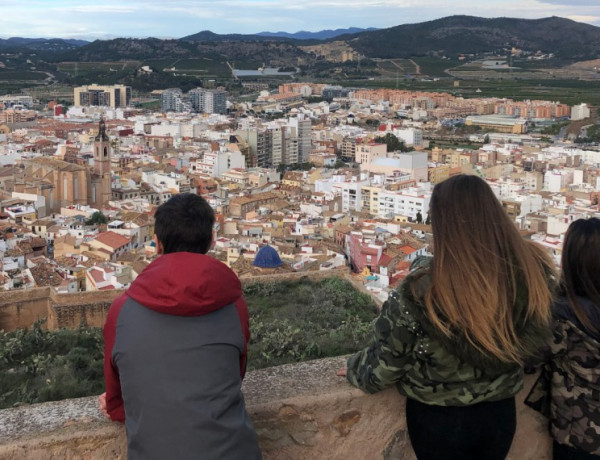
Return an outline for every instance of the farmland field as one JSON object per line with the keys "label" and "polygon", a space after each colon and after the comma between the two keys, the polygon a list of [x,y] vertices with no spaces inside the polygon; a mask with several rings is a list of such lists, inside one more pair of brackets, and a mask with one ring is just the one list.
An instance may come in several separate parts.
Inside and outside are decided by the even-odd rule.
{"label": "farmland field", "polygon": [[97,74],[118,73],[122,73],[126,71],[131,71],[137,68],[141,65],[140,61],[120,61],[116,62],[62,62],[57,65],[59,71],[67,73],[75,77],[82,77],[93,76]]}
{"label": "farmland field", "polygon": [[37,71],[22,70],[0,69],[0,80],[5,81],[20,81],[43,80],[49,76],[46,73]]}

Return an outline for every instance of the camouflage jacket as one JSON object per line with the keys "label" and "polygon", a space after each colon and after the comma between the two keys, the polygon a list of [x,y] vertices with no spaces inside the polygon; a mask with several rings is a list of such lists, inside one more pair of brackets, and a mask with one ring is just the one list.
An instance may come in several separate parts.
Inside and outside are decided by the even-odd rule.
{"label": "camouflage jacket", "polygon": [[[527,404],[546,415],[550,420],[550,432],[557,442],[600,456],[600,334],[586,331],[573,312],[566,299],[561,299],[554,305],[554,337],[549,342],[549,359],[544,365],[539,378],[526,399]],[[595,325],[600,328],[600,309],[587,300],[580,298],[579,302]]]}
{"label": "camouflage jacket", "polygon": [[[431,282],[428,269],[431,261],[428,257],[413,262],[413,270],[396,291],[391,292],[374,324],[374,338],[370,346],[351,356],[347,363],[347,377],[350,383],[368,393],[372,393],[395,384],[400,392],[408,397],[430,405],[449,406],[467,406],[486,401],[496,401],[512,397],[523,387],[523,371],[520,365],[503,363],[479,352],[469,345],[458,330],[449,339],[433,326],[426,316],[422,299]],[[532,348],[539,348],[549,329],[547,324],[539,325],[524,323],[523,327],[517,328],[521,335],[527,335]],[[524,314],[517,313],[516,318],[525,318]]]}

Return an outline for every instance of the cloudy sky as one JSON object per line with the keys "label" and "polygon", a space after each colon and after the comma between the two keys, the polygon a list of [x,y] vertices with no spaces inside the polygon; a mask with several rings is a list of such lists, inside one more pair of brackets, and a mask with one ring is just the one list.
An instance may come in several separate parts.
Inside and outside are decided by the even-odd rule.
{"label": "cloudy sky", "polygon": [[352,27],[373,27],[384,28],[402,24],[422,22],[450,15],[461,14],[485,17],[500,17],[539,18],[551,16],[559,16],[600,26],[600,0],[345,0],[100,0],[95,2],[80,0],[0,0],[0,38],[12,37],[79,38],[89,40],[97,38],[140,37],[178,38],[204,30],[210,30],[217,33],[255,33],[263,31],[277,31],[296,32],[300,30],[314,31]]}

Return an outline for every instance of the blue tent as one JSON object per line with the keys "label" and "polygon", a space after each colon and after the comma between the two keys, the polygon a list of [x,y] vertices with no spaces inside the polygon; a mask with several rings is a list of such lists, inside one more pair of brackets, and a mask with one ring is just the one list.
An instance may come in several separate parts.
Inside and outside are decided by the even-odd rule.
{"label": "blue tent", "polygon": [[254,259],[253,264],[254,266],[262,268],[275,268],[280,266],[283,264],[277,252],[272,246],[266,245],[259,250]]}

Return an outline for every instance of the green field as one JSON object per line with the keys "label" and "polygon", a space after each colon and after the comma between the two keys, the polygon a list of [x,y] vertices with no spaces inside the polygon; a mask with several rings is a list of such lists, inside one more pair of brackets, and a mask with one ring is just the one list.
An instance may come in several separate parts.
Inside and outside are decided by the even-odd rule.
{"label": "green field", "polygon": [[461,64],[461,62],[457,60],[449,59],[442,59],[431,57],[416,57],[412,59],[416,64],[420,66],[420,73],[423,75],[427,75],[431,77],[448,77],[448,75],[444,72],[446,69],[453,68]]}
{"label": "green field", "polygon": [[411,60],[405,59],[390,59],[390,60],[377,61],[377,70],[383,75],[389,77],[397,75],[403,78],[408,74],[415,76],[417,70],[415,64]]}
{"label": "green field", "polygon": [[21,70],[0,69],[0,80],[5,81],[29,81],[44,80],[49,76],[46,73],[37,71]]}
{"label": "green field", "polygon": [[109,74],[114,73],[115,75],[133,71],[141,65],[140,61],[120,61],[116,62],[62,62],[57,65],[58,70],[69,74],[74,77],[92,77],[98,74]]}
{"label": "green field", "polygon": [[146,60],[141,64],[148,66],[156,72],[171,72],[169,69],[175,68],[174,73],[203,77],[231,77],[231,72],[225,61],[221,59],[203,58],[198,58],[194,59],[164,59]]}

